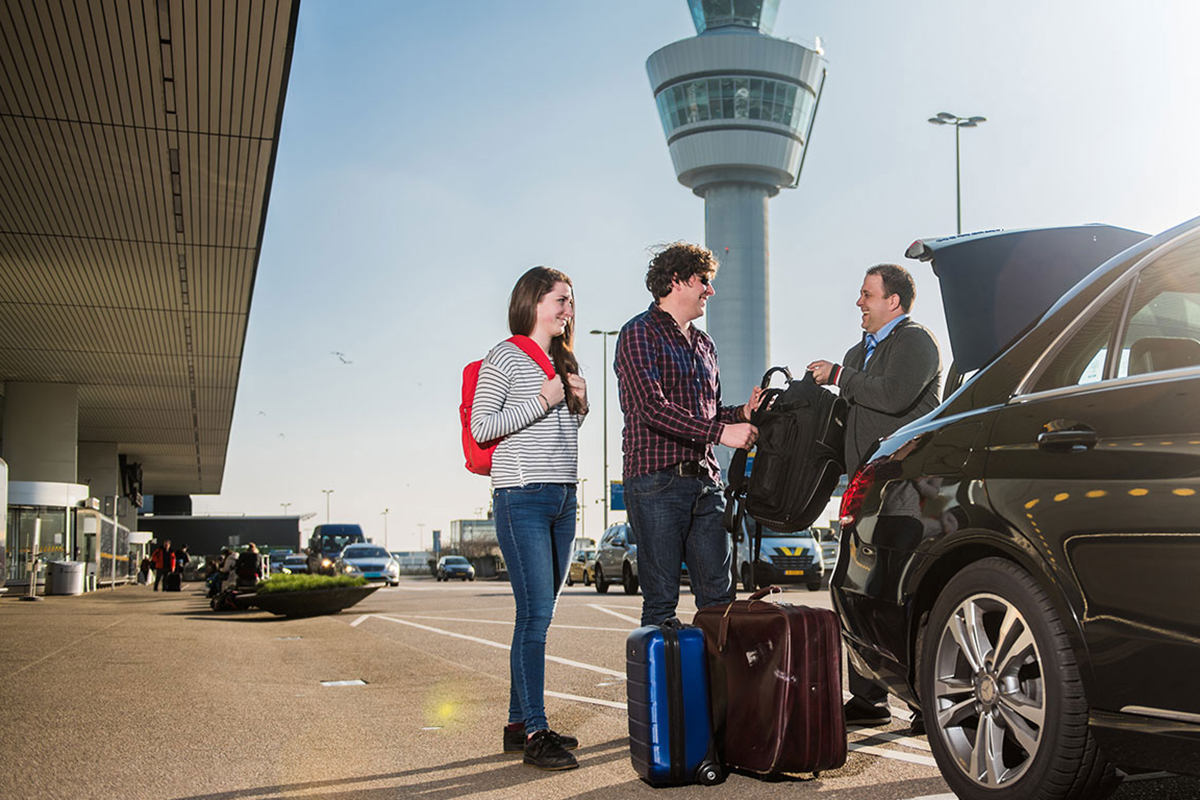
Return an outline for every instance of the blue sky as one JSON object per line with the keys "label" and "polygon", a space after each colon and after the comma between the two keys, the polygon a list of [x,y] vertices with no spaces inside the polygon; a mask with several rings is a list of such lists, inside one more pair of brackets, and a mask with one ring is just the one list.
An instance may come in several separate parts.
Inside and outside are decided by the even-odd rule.
{"label": "blue sky", "polygon": [[[506,335],[506,302],[513,282],[527,267],[542,263],[565,270],[576,284],[578,331],[617,328],[650,302],[642,283],[649,245],[680,239],[703,242],[703,201],[676,182],[646,75],[645,58],[658,47],[695,34],[685,0],[390,2],[303,0],[222,494],[194,497],[195,512],[263,514],[316,512],[303,528],[324,520],[327,487],[334,521],[358,521],[381,543],[386,509],[389,546],[407,549],[488,505],[488,481],[462,469],[457,416],[461,368]],[[897,260],[912,239],[955,232],[954,131],[925,122],[940,110],[989,120],[962,135],[963,230],[1104,222],[1154,233],[1200,213],[1199,61],[1191,41],[1200,24],[1200,7],[1186,0],[1004,0],[858,0],[783,0],[773,34],[807,44],[820,36],[830,69],[800,185],[770,200],[772,362],[799,368],[816,357],[838,360],[859,334],[854,300],[866,266]],[[580,434],[581,477],[586,478],[586,534],[601,533],[602,416],[593,413]],[[919,284],[914,316],[934,328],[949,359],[936,278],[924,264],[907,262]],[[583,333],[576,349],[598,411],[604,372],[599,338]],[[610,370],[608,420],[610,478],[620,478],[620,415]]]}

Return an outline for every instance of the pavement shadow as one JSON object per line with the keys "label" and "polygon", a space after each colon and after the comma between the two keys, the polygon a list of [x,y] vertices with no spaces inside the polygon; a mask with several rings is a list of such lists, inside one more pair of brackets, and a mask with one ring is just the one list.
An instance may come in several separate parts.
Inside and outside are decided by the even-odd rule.
{"label": "pavement shadow", "polygon": [[[500,790],[517,786],[536,787],[536,782],[555,777],[556,773],[537,770],[523,764],[518,756],[496,754],[481,758],[462,760],[423,768],[334,780],[301,782],[179,797],[172,800],[237,800],[248,797],[263,798],[284,797],[304,790],[304,797],[325,800],[392,800],[399,796],[418,796],[425,800],[445,800]],[[584,768],[615,762],[628,761],[628,738],[621,737],[604,743],[581,748],[574,752]],[[395,780],[396,785],[353,789],[350,785]],[[416,782],[408,782],[414,777],[422,779]],[[326,792],[313,792],[325,788]]]}

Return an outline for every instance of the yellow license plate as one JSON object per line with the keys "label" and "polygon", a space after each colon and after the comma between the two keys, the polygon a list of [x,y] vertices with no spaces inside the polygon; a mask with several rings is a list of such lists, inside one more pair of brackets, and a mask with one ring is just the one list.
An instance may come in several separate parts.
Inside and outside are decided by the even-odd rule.
{"label": "yellow license plate", "polygon": [[785,576],[796,576],[805,574],[803,570],[785,570]]}

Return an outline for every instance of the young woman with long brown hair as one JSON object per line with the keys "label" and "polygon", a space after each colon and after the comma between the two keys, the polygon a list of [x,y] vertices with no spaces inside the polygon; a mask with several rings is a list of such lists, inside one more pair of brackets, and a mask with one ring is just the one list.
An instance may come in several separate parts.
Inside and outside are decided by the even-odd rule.
{"label": "young woman with long brown hair", "polygon": [[525,763],[544,769],[569,769],[579,766],[570,751],[579,741],[549,729],[544,706],[544,668],[546,635],[567,568],[575,535],[578,429],[588,411],[586,387],[573,352],[574,300],[571,281],[562,271],[534,266],[517,281],[509,301],[509,326],[514,336],[526,336],[551,358],[555,374],[551,378],[519,345],[507,340],[493,348],[481,365],[471,413],[471,432],[479,443],[503,437],[493,453],[491,474],[497,537],[506,562],[517,609],[510,658],[510,710],[503,738],[505,752],[523,752]]}

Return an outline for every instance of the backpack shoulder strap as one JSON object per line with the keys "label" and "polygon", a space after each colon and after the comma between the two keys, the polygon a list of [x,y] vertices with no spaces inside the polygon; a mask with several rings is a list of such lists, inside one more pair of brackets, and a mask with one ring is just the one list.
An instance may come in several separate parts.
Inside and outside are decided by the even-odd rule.
{"label": "backpack shoulder strap", "polygon": [[526,335],[515,335],[506,340],[516,345],[540,366],[548,378],[554,378],[556,373],[553,365],[548,355],[536,342]]}

